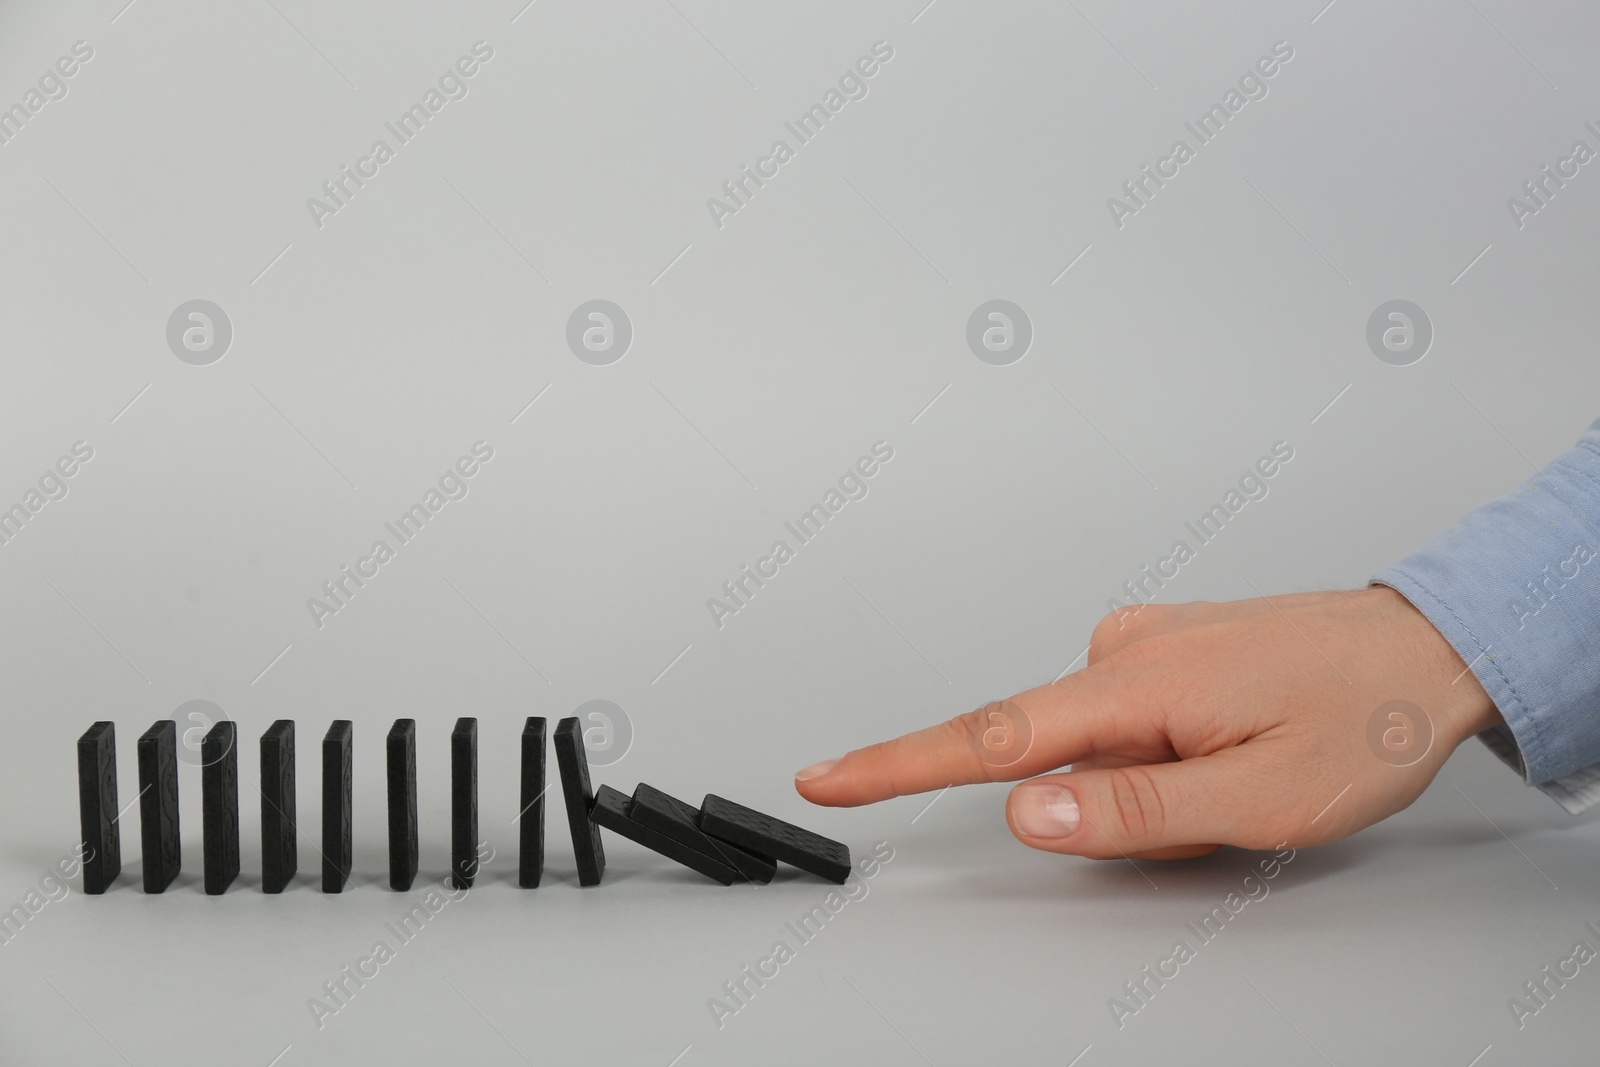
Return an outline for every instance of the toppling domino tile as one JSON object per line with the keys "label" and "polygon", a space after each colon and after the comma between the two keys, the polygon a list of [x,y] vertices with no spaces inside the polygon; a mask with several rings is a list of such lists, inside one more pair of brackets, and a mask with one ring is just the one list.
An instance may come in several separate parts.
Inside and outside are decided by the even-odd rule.
{"label": "toppling domino tile", "polygon": [[353,726],[351,720],[333,720],[323,740],[322,795],[322,890],[326,893],[342,893],[353,866]]}
{"label": "toppling domino tile", "polygon": [[784,821],[709,793],[704,799],[697,825],[702,832],[774,858],[835,883],[844,884],[851,871],[851,857],[847,846]]}
{"label": "toppling domino tile", "polygon": [[544,795],[546,788],[546,719],[542,717],[528,717],[521,738],[521,762],[519,830],[519,885],[524,888],[537,888],[541,881],[544,858]]}
{"label": "toppling domino tile", "polygon": [[136,748],[141,791],[141,838],[143,869],[143,888],[146,893],[162,893],[179,873],[181,865],[175,723],[169,719],[159,721],[138,739]]}
{"label": "toppling domino tile", "polygon": [[390,865],[389,883],[393,890],[405,891],[410,889],[418,869],[419,861],[416,764],[416,724],[414,719],[402,718],[395,721],[386,739],[387,768],[388,830]]}
{"label": "toppling domino tile", "polygon": [[120,872],[121,860],[114,724],[109,721],[97,721],[77,741],[80,806],[83,890],[87,894],[102,894],[110,887]]}
{"label": "toppling domino tile", "polygon": [[639,824],[732,867],[743,879],[758,884],[768,884],[775,875],[776,863],[772,858],[705,834],[694,824],[699,812],[693,806],[645,783],[638,783],[628,810],[629,817]]}
{"label": "toppling domino tile", "polygon": [[225,892],[240,871],[240,833],[238,807],[237,732],[235,722],[223,720],[214,724],[201,740],[203,870],[204,892],[209,895],[219,895]]}
{"label": "toppling domino tile", "polygon": [[631,818],[629,814],[630,801],[627,796],[609,786],[602,785],[597,794],[590,814],[595,823],[680,863],[724,885],[731,885],[739,874],[733,867],[647,827]]}
{"label": "toppling domino tile", "polygon": [[451,884],[454,889],[471,889],[479,867],[477,855],[478,831],[477,749],[478,723],[475,717],[461,717],[457,721],[451,735],[451,809],[452,817]]}
{"label": "toppling domino tile", "polygon": [[580,886],[600,885],[605,867],[605,857],[600,836],[590,817],[590,810],[594,800],[579,721],[575,716],[560,719],[554,733],[554,743],[566,810],[577,863]]}

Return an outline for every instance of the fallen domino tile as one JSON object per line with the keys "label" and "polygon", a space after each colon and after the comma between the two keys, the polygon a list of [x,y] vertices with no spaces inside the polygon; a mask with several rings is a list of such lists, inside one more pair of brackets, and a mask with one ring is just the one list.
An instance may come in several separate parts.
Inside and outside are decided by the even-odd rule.
{"label": "fallen domino tile", "polygon": [[348,720],[333,720],[323,740],[322,792],[323,796],[322,833],[322,890],[326,893],[341,893],[350,875],[353,858],[353,811],[352,722]]}
{"label": "fallen domino tile", "polygon": [[297,873],[296,791],[294,725],[293,720],[276,720],[260,739],[260,772],[262,831],[262,890],[266,893],[281,893]]}
{"label": "fallen domino tile", "polygon": [[145,893],[162,893],[176,876],[181,868],[176,750],[176,729],[173,720],[161,720],[154,724],[137,742],[137,758],[141,791],[141,838],[143,869],[143,885]]}
{"label": "fallen domino tile", "polygon": [[409,890],[417,873],[419,860],[416,766],[416,725],[414,719],[396,719],[387,737],[388,821],[391,888],[397,891]]}
{"label": "fallen domino tile", "polygon": [[540,884],[544,858],[544,793],[546,789],[546,719],[542,717],[528,717],[521,738],[521,765],[519,831],[519,885],[524,888],[535,888]]}
{"label": "fallen domino tile", "polygon": [[592,886],[600,884],[605,869],[605,859],[602,842],[589,813],[594,800],[579,723],[575,716],[560,719],[554,733],[554,743],[569,825],[578,867],[580,886]]}
{"label": "fallen domino tile", "polygon": [[120,873],[121,855],[114,724],[109,721],[100,721],[93,724],[77,741],[82,857],[83,893],[102,894],[110,887]]}
{"label": "fallen domino tile", "polygon": [[452,855],[451,880],[453,888],[466,889],[473,885],[478,866],[476,847],[478,826],[477,791],[477,718],[464,717],[457,720],[451,736]]}
{"label": "fallen domino tile", "polygon": [[631,818],[629,814],[630,801],[627,796],[609,786],[601,785],[590,812],[592,819],[597,824],[680,863],[724,885],[730,885],[740,874],[732,866],[647,827]]}
{"label": "fallen domino tile", "polygon": [[833,882],[843,884],[852,870],[848,846],[789,823],[709,793],[704,799],[697,825],[702,832],[776,859]]}
{"label": "fallen domino tile", "polygon": [[235,722],[224,720],[216,723],[204,736],[201,742],[202,770],[203,865],[205,894],[216,895],[224,893],[240,871],[240,835],[238,805],[238,779]]}
{"label": "fallen domino tile", "polygon": [[776,864],[773,859],[703,833],[694,823],[699,813],[693,806],[645,783],[638,783],[628,813],[633,821],[731,867],[746,880],[759,884],[768,884],[775,875]]}

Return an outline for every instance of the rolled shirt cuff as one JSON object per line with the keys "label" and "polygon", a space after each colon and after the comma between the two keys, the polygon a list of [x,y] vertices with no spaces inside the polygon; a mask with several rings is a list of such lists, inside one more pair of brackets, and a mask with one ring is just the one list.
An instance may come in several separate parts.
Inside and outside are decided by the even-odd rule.
{"label": "rolled shirt cuff", "polygon": [[1501,712],[1505,724],[1479,735],[1494,753],[1574,814],[1600,801],[1600,421],[1596,421],[1575,447],[1558,457],[1520,489],[1483,506],[1371,580],[1398,590],[1429,619],[1467,664]]}

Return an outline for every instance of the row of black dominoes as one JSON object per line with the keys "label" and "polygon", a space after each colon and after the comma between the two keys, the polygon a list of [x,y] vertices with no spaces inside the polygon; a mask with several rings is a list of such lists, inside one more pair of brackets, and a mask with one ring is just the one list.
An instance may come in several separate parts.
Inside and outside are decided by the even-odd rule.
{"label": "row of black dominoes", "polygon": [[[559,720],[553,738],[581,886],[600,884],[606,859],[598,828],[605,827],[724,884],[771,882],[779,860],[831,881],[844,883],[852,867],[847,846],[709,793],[700,809],[641,782],[631,798],[607,785],[593,790],[578,718]],[[162,719],[137,741],[144,891],[163,893],[181,868],[175,723]],[[77,744],[85,893],[105,893],[120,873],[121,857],[114,723],[103,720],[90,727]],[[214,725],[201,740],[204,889],[207,894],[224,893],[240,871],[236,724],[225,720]],[[262,891],[281,893],[298,873],[294,721],[276,720],[260,738]],[[353,852],[352,721],[334,720],[323,739],[322,890],[341,893],[350,877]],[[415,720],[398,719],[386,737],[390,887],[400,892],[410,889],[419,865]],[[451,733],[451,882],[457,888],[470,888],[478,870],[477,719],[460,718]],[[519,886],[537,888],[543,872],[546,718],[529,717],[522,732],[519,828]]]}

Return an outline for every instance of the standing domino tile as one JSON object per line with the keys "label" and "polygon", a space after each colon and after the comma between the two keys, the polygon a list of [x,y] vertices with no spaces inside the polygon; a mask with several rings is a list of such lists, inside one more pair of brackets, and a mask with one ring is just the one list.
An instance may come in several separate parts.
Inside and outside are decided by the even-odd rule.
{"label": "standing domino tile", "polygon": [[627,814],[633,821],[699,852],[703,853],[732,868],[745,880],[758,884],[768,884],[775,875],[776,864],[773,859],[703,833],[696,825],[698,811],[691,805],[645,783],[638,783]]}
{"label": "standing domino tile", "polygon": [[630,817],[629,810],[631,804],[628,797],[610,786],[602,785],[590,810],[594,823],[674,860],[726,886],[731,884],[740,875],[732,866],[647,827]]}
{"label": "standing domino tile", "polygon": [[240,871],[240,834],[238,808],[238,779],[235,722],[224,720],[216,723],[204,736],[201,743],[202,768],[203,864],[205,893],[212,895],[223,894]]}
{"label": "standing domino tile", "polygon": [[391,888],[397,891],[409,890],[417,872],[419,860],[416,768],[416,725],[414,719],[396,719],[387,737],[388,817]]}
{"label": "standing domino tile", "polygon": [[592,886],[600,884],[605,869],[605,857],[599,833],[590,817],[590,810],[594,802],[579,722],[575,716],[560,719],[554,733],[554,743],[569,825],[578,867],[580,886]]}
{"label": "standing domino tile", "polygon": [[451,736],[452,854],[451,883],[454,888],[465,889],[473,885],[478,866],[476,849],[478,836],[477,778],[477,718],[463,717],[457,720]]}
{"label": "standing domino tile", "polygon": [[544,858],[544,794],[546,787],[546,719],[542,717],[528,717],[521,738],[521,785],[519,825],[519,885],[524,888],[535,888],[541,883]]}
{"label": "standing domino tile", "polygon": [[175,724],[170,720],[161,720],[154,724],[136,743],[141,793],[141,836],[144,890],[148,893],[162,893],[178,874],[181,866]]}
{"label": "standing domino tile", "polygon": [[323,817],[322,838],[322,888],[324,893],[338,893],[342,891],[351,871],[353,856],[353,831],[352,722],[348,720],[334,720],[324,737],[322,752]]}
{"label": "standing domino tile", "polygon": [[87,894],[101,894],[108,889],[120,873],[121,855],[114,724],[109,721],[100,721],[93,724],[77,741],[82,855],[83,891]]}
{"label": "standing domino tile", "polygon": [[843,884],[852,870],[848,846],[802,828],[709,793],[703,800],[698,826],[702,832],[779,860],[833,882]]}
{"label": "standing domino tile", "polygon": [[281,893],[297,873],[295,742],[294,721],[277,719],[260,739],[260,773],[262,829],[262,890],[266,893]]}

